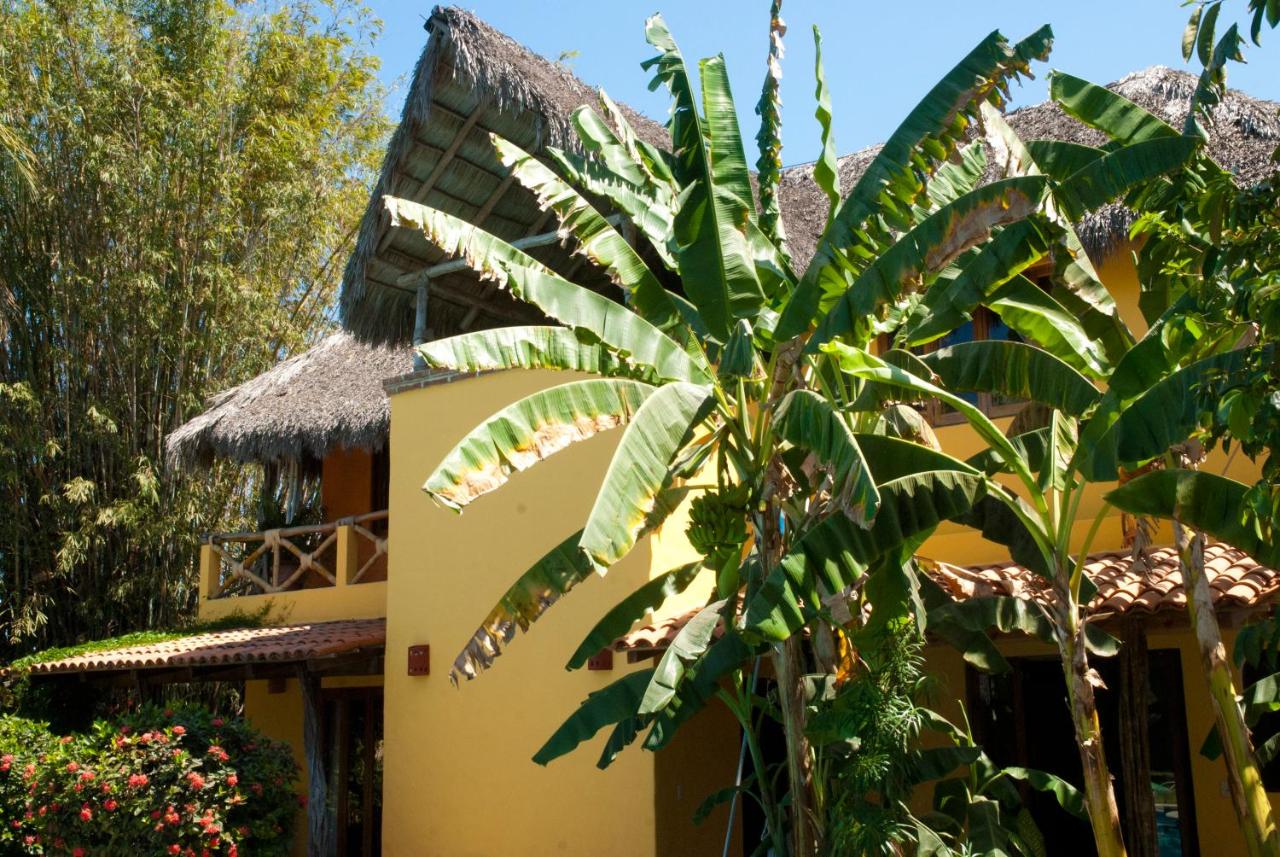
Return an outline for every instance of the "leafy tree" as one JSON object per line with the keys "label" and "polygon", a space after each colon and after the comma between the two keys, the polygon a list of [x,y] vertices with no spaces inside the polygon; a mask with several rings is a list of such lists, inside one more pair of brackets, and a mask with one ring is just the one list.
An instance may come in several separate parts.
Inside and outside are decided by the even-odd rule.
{"label": "leafy tree", "polygon": [[0,5],[0,452],[0,576],[1,646],[11,653],[175,621],[195,600],[194,563],[198,533],[232,525],[245,507],[244,476],[235,467],[185,479],[163,463],[163,438],[215,393],[263,370],[322,330],[386,131],[373,59],[363,46],[376,25],[361,5],[285,3],[261,14],[223,0],[93,0],[83,3],[19,0]]}
{"label": "leafy tree", "polygon": [[[1280,839],[1248,729],[1258,703],[1242,708],[1213,607],[1203,561],[1204,533],[1214,535],[1266,562],[1270,552],[1260,537],[1269,538],[1280,512],[1276,482],[1278,461],[1273,454],[1280,431],[1277,364],[1273,348],[1254,345],[1274,342],[1277,318],[1275,297],[1280,258],[1276,214],[1276,175],[1245,187],[1231,173],[1202,162],[1191,166],[1138,220],[1133,233],[1142,239],[1138,253],[1143,309],[1150,320],[1161,315],[1170,328],[1194,332],[1191,338],[1232,350],[1181,390],[1181,406],[1204,430],[1195,436],[1210,445],[1238,446],[1251,458],[1265,456],[1259,481],[1251,488],[1194,471],[1203,455],[1199,444],[1176,445],[1159,464],[1168,469],[1143,475],[1111,494],[1109,500],[1124,510],[1173,520],[1191,625],[1199,645],[1202,667],[1215,711],[1215,733],[1224,756],[1234,806],[1252,854],[1272,853],[1280,847]],[[1239,24],[1232,24],[1219,35],[1218,24],[1225,3],[1215,0],[1195,7],[1183,39],[1184,58],[1197,57],[1203,67],[1183,132],[1205,139],[1215,133],[1213,108],[1224,96],[1228,61],[1243,61]],[[1264,24],[1273,27],[1280,22],[1280,3],[1249,0],[1250,36],[1257,45]],[[1264,680],[1246,691],[1246,697],[1274,697],[1274,686]]]}

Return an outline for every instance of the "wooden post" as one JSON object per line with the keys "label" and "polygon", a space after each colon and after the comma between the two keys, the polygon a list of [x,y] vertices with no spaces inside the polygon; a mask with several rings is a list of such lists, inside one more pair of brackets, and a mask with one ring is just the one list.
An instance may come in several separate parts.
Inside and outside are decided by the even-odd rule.
{"label": "wooden post", "polygon": [[[424,277],[418,284],[416,293],[415,310],[415,321],[413,335],[413,343],[415,347],[426,341],[428,337],[427,325],[429,292],[430,280]],[[425,369],[426,365],[422,357],[415,352],[414,359],[414,371]]]}
{"label": "wooden post", "polygon": [[1158,852],[1154,797],[1151,781],[1149,723],[1149,672],[1147,639],[1141,619],[1128,619],[1122,626],[1122,646],[1117,660],[1120,674],[1118,701],[1120,710],[1120,745],[1121,781],[1124,792],[1124,826],[1128,835],[1126,844],[1131,857],[1157,857]]}
{"label": "wooden post", "polygon": [[199,566],[199,597],[201,601],[217,597],[220,593],[221,561],[220,554],[208,540],[201,544]]}
{"label": "wooden post", "polygon": [[308,836],[307,857],[335,857],[335,838],[328,811],[327,778],[324,763],[324,755],[320,693],[320,679],[303,665],[298,666],[298,677],[303,705],[303,730],[304,748],[308,777],[307,826]]}
{"label": "wooden post", "polygon": [[356,535],[354,526],[345,523],[337,525],[336,534],[336,567],[334,571],[336,579],[336,586],[341,587],[350,585],[359,568],[359,540]]}

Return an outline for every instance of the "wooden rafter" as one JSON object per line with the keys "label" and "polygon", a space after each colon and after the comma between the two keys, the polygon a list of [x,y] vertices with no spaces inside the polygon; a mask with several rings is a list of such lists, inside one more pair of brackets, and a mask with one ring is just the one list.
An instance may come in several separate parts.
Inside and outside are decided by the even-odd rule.
{"label": "wooden rafter", "polygon": [[[482,101],[467,117],[462,126],[454,136],[449,145],[440,156],[430,174],[407,198],[420,202],[425,199],[447,168],[449,164],[481,117],[486,107]],[[395,231],[388,228],[379,243],[379,251],[384,250]]]}

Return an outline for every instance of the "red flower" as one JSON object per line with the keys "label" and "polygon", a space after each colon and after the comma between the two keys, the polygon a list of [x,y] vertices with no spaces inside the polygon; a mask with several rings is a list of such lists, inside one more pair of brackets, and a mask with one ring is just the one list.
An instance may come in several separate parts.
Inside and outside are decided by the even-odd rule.
{"label": "red flower", "polygon": [[204,789],[205,784],[204,779],[198,774],[194,772],[187,773],[187,779],[191,787],[196,790]]}
{"label": "red flower", "polygon": [[219,745],[211,745],[208,750],[209,754],[222,763],[229,760],[228,754]]}
{"label": "red flower", "polygon": [[66,765],[66,770],[73,773],[79,770],[79,764],[73,761]]}
{"label": "red flower", "polygon": [[221,728],[224,724],[224,719],[220,718],[215,718],[210,722],[214,728]]}
{"label": "red flower", "polygon": [[236,774],[231,774],[226,778],[226,782],[229,787],[235,787],[238,783],[238,778]]}
{"label": "red flower", "polygon": [[14,757],[10,754],[6,754],[0,757],[0,772],[6,772],[10,770]]}
{"label": "red flower", "polygon": [[172,730],[174,734],[179,735],[185,734],[186,730],[184,726],[180,725],[175,725]]}
{"label": "red flower", "polygon": [[72,852],[73,857],[85,857],[86,853],[84,849],[80,847],[75,847]]}
{"label": "red flower", "polygon": [[132,788],[139,788],[145,786],[149,783],[149,778],[146,774],[140,773],[132,774],[128,777],[128,785]]}
{"label": "red flower", "polygon": [[87,822],[91,820],[93,816],[89,804],[85,803],[82,806],[79,816],[82,821]]}
{"label": "red flower", "polygon": [[168,846],[168,853],[175,855],[180,854],[181,850],[180,844],[175,843]]}
{"label": "red flower", "polygon": [[80,779],[84,781],[91,781],[95,779],[96,775],[93,771],[85,771],[81,772]]}
{"label": "red flower", "polygon": [[118,803],[113,799],[109,798],[103,803],[103,807],[108,811],[113,811],[118,808]]}
{"label": "red flower", "polygon": [[71,743],[73,740],[73,736],[67,735],[69,736],[64,736],[60,739],[60,743],[64,745]]}

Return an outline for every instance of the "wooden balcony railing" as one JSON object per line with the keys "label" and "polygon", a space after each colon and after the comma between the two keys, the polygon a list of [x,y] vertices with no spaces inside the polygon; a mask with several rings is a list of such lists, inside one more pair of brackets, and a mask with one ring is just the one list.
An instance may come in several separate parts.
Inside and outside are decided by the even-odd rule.
{"label": "wooden balcony railing", "polygon": [[206,539],[201,550],[201,587],[204,598],[221,598],[255,594],[270,594],[304,589],[351,585],[386,579],[388,511],[382,510],[316,525],[290,527],[257,532],[210,535]]}

